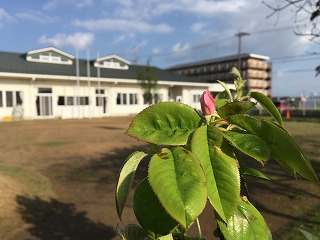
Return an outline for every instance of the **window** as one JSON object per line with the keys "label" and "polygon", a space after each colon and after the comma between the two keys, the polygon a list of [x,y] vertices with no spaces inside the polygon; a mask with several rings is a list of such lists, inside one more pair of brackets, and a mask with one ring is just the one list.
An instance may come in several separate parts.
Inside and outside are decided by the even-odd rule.
{"label": "window", "polygon": [[[155,93],[156,94],[152,94],[152,104],[155,104],[163,101],[163,94],[159,94]],[[149,103],[145,100],[147,99],[144,99],[144,104],[148,104]]]}
{"label": "window", "polygon": [[[89,105],[89,97],[87,96],[82,96],[78,97],[72,96],[59,96],[58,99],[58,103],[56,103],[60,106],[74,106],[78,105],[82,106]],[[79,99],[78,100],[78,101],[75,100]]]}
{"label": "window", "polygon": [[9,107],[13,107],[13,92],[11,91],[7,91],[6,94],[6,106]]}
{"label": "window", "polygon": [[82,106],[89,105],[89,97],[85,96],[80,96],[79,99],[79,104]]}
{"label": "window", "polygon": [[96,89],[95,92],[97,94],[105,94],[105,90],[103,89]]}
{"label": "window", "polygon": [[134,105],[138,104],[138,101],[137,94],[134,94],[130,93],[129,96],[129,103],[130,105]]}
{"label": "window", "polygon": [[55,62],[60,63],[61,61],[61,57],[59,56],[53,56],[50,52],[49,55],[45,55],[41,54],[40,55],[39,57],[41,61],[50,62]]}
{"label": "window", "polygon": [[117,97],[116,101],[117,105],[137,105],[138,103],[138,94],[134,93],[117,93]]}
{"label": "window", "polygon": [[23,101],[23,92],[21,91],[0,91],[0,107],[14,107],[17,105],[22,105]]}
{"label": "window", "polygon": [[194,94],[193,97],[193,103],[199,103],[200,101],[200,96],[202,95],[198,94]]}
{"label": "window", "polygon": [[74,97],[70,96],[67,96],[66,98],[66,102],[67,104],[65,105],[75,105],[74,102]]}
{"label": "window", "polygon": [[161,94],[156,94],[158,93],[154,94],[153,101],[154,103],[158,103],[163,101],[163,95]]}
{"label": "window", "polygon": [[58,103],[56,103],[60,106],[66,105],[65,104],[65,97],[63,96],[59,96],[58,99]]}
{"label": "window", "polygon": [[52,88],[38,88],[38,93],[52,93]]}

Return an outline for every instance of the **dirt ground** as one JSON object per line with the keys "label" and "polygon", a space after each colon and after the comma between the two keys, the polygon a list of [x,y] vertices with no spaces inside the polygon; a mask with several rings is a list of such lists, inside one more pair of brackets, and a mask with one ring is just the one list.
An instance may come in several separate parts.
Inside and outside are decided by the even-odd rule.
{"label": "dirt ground", "polygon": [[[116,213],[114,195],[118,172],[125,158],[137,148],[144,149],[145,145],[129,137],[124,134],[131,121],[130,117],[114,117],[110,118],[77,120],[49,120],[10,122],[0,122],[0,189],[1,193],[0,204],[0,239],[7,240],[33,240],[37,239],[50,240],[103,240],[120,239],[116,236],[115,227],[119,221]],[[248,179],[248,185],[253,204],[259,209],[269,225],[274,235],[274,239],[279,239],[282,230],[286,228],[292,220],[300,219],[303,214],[315,206],[320,204],[320,188],[305,181],[298,181],[291,178],[274,163],[270,162],[261,170],[275,181],[267,182]],[[298,141],[307,152],[318,174],[320,170],[320,123],[303,123],[304,129],[297,130],[297,123],[286,123],[289,131],[293,131]],[[212,234],[215,224],[211,208],[206,208],[200,218],[203,234],[208,239],[213,239]],[[137,223],[131,209],[132,203],[128,202],[123,214],[122,226],[128,223]],[[143,176],[147,166],[143,163],[138,172],[137,183]],[[192,226],[190,232],[195,232]]]}

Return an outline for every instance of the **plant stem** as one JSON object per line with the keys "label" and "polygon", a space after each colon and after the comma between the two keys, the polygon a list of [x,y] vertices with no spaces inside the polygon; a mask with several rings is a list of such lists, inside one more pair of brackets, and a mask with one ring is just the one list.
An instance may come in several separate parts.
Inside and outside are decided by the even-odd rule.
{"label": "plant stem", "polygon": [[202,238],[202,233],[200,223],[198,218],[196,218],[197,225],[199,234],[199,237]]}
{"label": "plant stem", "polygon": [[242,175],[241,177],[243,185],[244,186],[247,197],[247,199],[248,199],[250,203],[252,203],[249,192],[245,177]]}

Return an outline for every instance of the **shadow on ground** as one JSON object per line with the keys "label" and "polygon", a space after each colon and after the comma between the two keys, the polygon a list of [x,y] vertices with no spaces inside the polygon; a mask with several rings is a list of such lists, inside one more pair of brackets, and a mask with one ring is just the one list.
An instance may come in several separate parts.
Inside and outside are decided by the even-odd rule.
{"label": "shadow on ground", "polygon": [[92,239],[99,240],[112,239],[116,234],[112,227],[99,223],[94,222],[87,217],[86,216],[86,212],[78,212],[74,204],[61,202],[55,199],[43,200],[38,197],[31,198],[23,196],[17,196],[16,200],[18,204],[18,211],[21,215],[22,218],[26,223],[32,225],[26,230],[33,236],[45,240],[85,240]]}
{"label": "shadow on ground", "polygon": [[[55,164],[50,167],[47,172],[52,179],[72,182],[79,182],[94,183],[98,186],[104,186],[109,184],[113,185],[117,183],[118,175],[120,171],[121,167],[128,156],[134,152],[138,150],[144,151],[146,148],[146,146],[136,146],[134,147],[120,148],[116,148],[111,151],[104,154],[101,157],[79,162],[77,166],[70,164],[70,161],[66,161],[62,164]],[[136,172],[136,180],[134,184],[135,185],[137,181],[141,181],[146,175],[148,162],[149,158],[147,157],[142,160]]]}

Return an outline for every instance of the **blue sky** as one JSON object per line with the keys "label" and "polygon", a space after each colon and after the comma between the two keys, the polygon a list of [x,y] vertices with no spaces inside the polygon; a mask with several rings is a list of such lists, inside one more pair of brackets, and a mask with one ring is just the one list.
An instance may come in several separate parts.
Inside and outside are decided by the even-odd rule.
{"label": "blue sky", "polygon": [[[25,0],[0,0],[0,51],[25,52],[50,46],[54,46],[74,56],[78,47],[80,57],[85,58],[89,48],[90,58],[112,54],[116,54],[132,62],[136,60],[138,64],[146,64],[147,60],[151,58],[151,64],[161,68],[169,67],[174,65],[229,55],[237,54],[238,48],[238,39],[234,36],[238,31],[250,32],[250,36],[242,37],[242,52],[259,54],[269,56],[273,66],[273,96],[299,96],[301,92],[306,95],[315,94],[320,95],[320,76],[316,77],[314,69],[320,62],[320,45],[303,37],[296,36],[293,32],[295,28],[292,13],[290,9],[270,18],[266,17],[272,12],[261,1],[247,0],[133,0]],[[265,0],[271,4],[276,0]]]}

